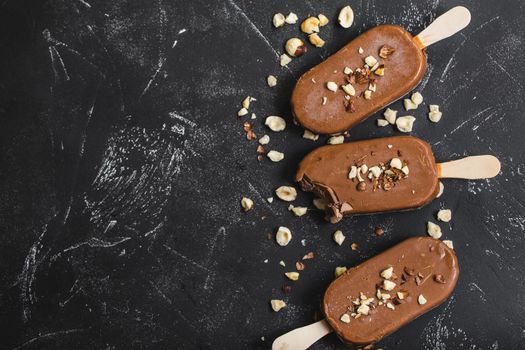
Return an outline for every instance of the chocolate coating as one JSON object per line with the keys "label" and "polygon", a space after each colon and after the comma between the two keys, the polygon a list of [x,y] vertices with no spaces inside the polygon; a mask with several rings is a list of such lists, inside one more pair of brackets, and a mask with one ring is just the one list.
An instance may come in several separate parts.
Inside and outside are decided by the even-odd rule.
{"label": "chocolate coating", "polygon": [[[321,147],[308,154],[301,162],[297,171],[295,179],[304,191],[312,192],[325,199],[328,205],[328,214],[330,221],[337,222],[345,215],[394,211],[417,208],[426,204],[436,197],[439,191],[438,171],[432,151],[429,144],[415,137],[409,136],[400,136],[358,141],[337,145],[330,145]],[[351,166],[361,163],[366,164],[369,168],[380,163],[388,163],[393,158],[398,158],[408,164],[409,172],[408,176],[396,182],[392,189],[386,191],[381,189],[373,190],[373,182],[365,176],[366,189],[362,192],[358,189],[356,180],[350,180],[348,176]]]}
{"label": "chocolate coating", "polygon": [[[344,341],[356,344],[365,344],[374,343],[445,301],[452,292],[456,284],[459,274],[459,269],[457,259],[453,250],[440,241],[429,237],[417,237],[408,239],[384,252],[349,270],[330,284],[324,295],[323,308],[327,321]],[[380,272],[391,266],[397,279],[390,278],[397,285],[392,291],[384,292],[395,296],[397,291],[406,291],[408,294],[401,304],[395,305],[394,311],[383,305],[379,305],[376,296],[376,284],[382,282]],[[374,297],[376,305],[368,315],[363,315],[357,319],[351,316],[350,323],[345,323],[340,320],[342,314],[349,313],[348,307],[352,307],[352,301],[360,296],[360,292],[369,297]],[[423,306],[418,303],[418,295],[423,295],[427,301]],[[405,268],[413,271],[413,277],[404,272]],[[419,272],[423,276],[416,284],[415,279]],[[403,273],[406,278],[406,282],[401,284]],[[434,279],[439,276],[439,282]]]}
{"label": "chocolate coating", "polygon": [[[292,111],[296,121],[305,128],[319,134],[334,134],[346,131],[380,109],[403,96],[411,90],[421,81],[427,68],[426,53],[414,41],[412,35],[399,26],[391,25],[379,25],[362,34],[320,64],[314,67],[301,76],[293,91],[291,99]],[[358,97],[368,88],[368,84],[353,84],[356,90],[356,97],[354,101],[355,112],[348,112],[343,103],[345,93],[340,89],[336,92],[328,91],[325,84],[331,80],[339,85],[346,84],[344,71],[345,66],[353,69],[363,66],[363,59],[370,54],[385,66],[385,75],[377,78],[376,85],[377,89],[370,100],[366,100],[362,97]],[[395,48],[395,52],[386,59],[380,58],[378,53],[383,44]],[[326,105],[322,105],[322,100],[324,96],[328,97]],[[364,51],[363,55],[358,53],[360,46]]]}

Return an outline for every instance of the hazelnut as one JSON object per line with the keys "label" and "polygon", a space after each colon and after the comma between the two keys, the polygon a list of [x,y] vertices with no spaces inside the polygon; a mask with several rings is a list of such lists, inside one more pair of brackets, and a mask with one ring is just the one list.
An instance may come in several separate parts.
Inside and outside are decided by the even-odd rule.
{"label": "hazelnut", "polygon": [[433,223],[429,221],[427,223],[427,233],[433,238],[438,239],[442,236],[442,232],[440,227],[436,224]]}
{"label": "hazelnut", "polygon": [[444,222],[448,222],[451,220],[452,214],[451,210],[449,209],[442,209],[438,211],[437,216],[438,220]]}
{"label": "hazelnut", "polygon": [[340,317],[340,321],[347,324],[350,323],[351,319],[349,315],[346,313],[344,314]]}
{"label": "hazelnut", "polygon": [[342,245],[345,239],[345,237],[342,232],[343,231],[337,230],[336,230],[333,235],[333,240],[340,246]]}
{"label": "hazelnut", "polygon": [[286,16],[285,21],[288,24],[295,24],[297,23],[298,17],[295,13],[291,12]]}
{"label": "hazelnut", "polygon": [[411,99],[404,99],[403,101],[405,109],[408,111],[417,109],[418,105],[414,103]]}
{"label": "hazelnut", "polygon": [[383,127],[389,125],[389,122],[387,120],[383,119],[377,119],[377,124],[379,127]]}
{"label": "hazelnut", "polygon": [[269,143],[270,139],[268,135],[266,135],[262,136],[259,140],[259,142],[261,145],[265,145]]}
{"label": "hazelnut", "polygon": [[383,236],[385,232],[383,228],[379,227],[376,227],[375,230],[375,234],[378,236]]}
{"label": "hazelnut", "polygon": [[379,56],[382,58],[387,59],[390,55],[394,53],[395,49],[386,45],[384,45],[380,48],[379,52]]}
{"label": "hazelnut", "polygon": [[371,56],[367,56],[364,60],[365,62],[370,68],[374,67],[377,63],[377,59],[375,57]]}
{"label": "hazelnut", "polygon": [[319,14],[318,16],[319,22],[319,26],[323,27],[324,26],[328,24],[329,23],[329,19],[323,14]]}
{"label": "hazelnut", "polygon": [[333,92],[336,92],[338,87],[336,83],[331,81],[328,81],[326,85],[327,89]]}
{"label": "hazelnut", "polygon": [[354,18],[354,13],[351,7],[350,6],[346,6],[341,9],[341,10],[338,16],[338,21],[342,28],[348,28],[353,24]]}
{"label": "hazelnut", "polygon": [[345,273],[347,270],[347,268],[343,266],[344,267],[336,267],[335,270],[335,277],[338,277]]}
{"label": "hazelnut", "polygon": [[295,200],[297,196],[297,192],[295,188],[290,186],[281,186],[275,190],[275,192],[278,198],[284,201],[290,202]]}
{"label": "hazelnut", "polygon": [[280,152],[274,150],[271,150],[267,153],[267,157],[273,162],[278,162],[284,159],[284,154]]}
{"label": "hazelnut", "polygon": [[270,74],[267,78],[267,83],[269,87],[273,87],[277,85],[277,78],[275,76],[271,75]]}
{"label": "hazelnut", "polygon": [[307,34],[317,33],[319,32],[319,28],[320,22],[318,18],[314,17],[308,17],[308,18],[304,20],[301,24],[301,31],[302,31]]}
{"label": "hazelnut", "polygon": [[277,232],[276,235],[276,241],[280,246],[284,246],[288,245],[288,244],[292,238],[292,236],[291,232],[288,228],[284,227],[280,226],[282,227],[279,227]]}
{"label": "hazelnut", "polygon": [[299,280],[299,273],[297,272],[286,272],[285,274],[288,279],[294,281],[295,281]]}
{"label": "hazelnut", "polygon": [[282,54],[280,57],[280,64],[281,66],[285,66],[290,63],[292,59],[287,55],[286,54]]}
{"label": "hazelnut", "polygon": [[392,278],[393,272],[393,267],[390,267],[386,269],[382,271],[381,270],[380,276],[383,278],[388,280],[388,279]]}
{"label": "hazelnut", "polygon": [[400,159],[398,158],[393,158],[390,162],[390,167],[397,169],[401,169],[402,167],[402,163]]}
{"label": "hazelnut", "polygon": [[444,186],[442,182],[440,180],[439,185],[439,191],[437,196],[435,197],[438,198],[442,195],[444,190]]}
{"label": "hazelnut", "polygon": [[351,68],[347,67],[345,67],[343,71],[344,74],[348,75],[353,73],[353,70]]}
{"label": "hazelnut", "polygon": [[399,131],[404,132],[410,132],[412,131],[414,122],[416,118],[412,116],[404,116],[396,119],[396,125]]}
{"label": "hazelnut", "polygon": [[364,182],[359,182],[357,185],[357,190],[360,191],[365,191],[366,189],[366,183]]}
{"label": "hazelnut", "polygon": [[425,297],[421,294],[418,297],[418,304],[422,305],[426,304],[427,301]]}
{"label": "hazelnut", "polygon": [[284,26],[285,22],[285,16],[281,13],[277,13],[275,14],[274,14],[272,22],[273,22],[274,27],[276,27],[276,28]]}
{"label": "hazelnut", "polygon": [[296,57],[298,57],[304,54],[307,50],[307,49],[304,43],[301,39],[297,38],[292,38],[288,40],[287,41],[285,45],[285,49],[289,56]]}
{"label": "hazelnut", "polygon": [[384,65],[377,65],[379,66],[375,69],[373,69],[375,75],[382,76],[384,76],[384,72],[385,70]]}
{"label": "hazelnut", "polygon": [[432,112],[439,112],[439,106],[437,105],[429,105],[429,111]]}
{"label": "hazelnut", "polygon": [[325,41],[316,33],[315,33],[308,35],[309,40],[311,44],[317,47],[322,47],[325,45]]}
{"label": "hazelnut", "polygon": [[305,129],[303,134],[303,138],[314,141],[318,140],[319,136],[320,135],[315,134],[310,131]]}
{"label": "hazelnut", "polygon": [[387,108],[383,114],[384,118],[391,124],[394,125],[397,117],[397,111],[389,108]]}
{"label": "hazelnut", "polygon": [[345,85],[343,85],[341,86],[342,90],[348,95],[351,96],[355,96],[356,92],[354,87],[349,83]]}
{"label": "hazelnut", "polygon": [[272,131],[278,132],[283,130],[286,128],[286,124],[285,120],[281,117],[277,116],[268,116],[265,121],[265,125],[269,127]]}
{"label": "hazelnut", "polygon": [[356,166],[352,166],[348,176],[349,179],[353,179],[356,178],[357,174],[357,168]]}
{"label": "hazelnut", "polygon": [[282,300],[275,299],[271,300],[271,306],[273,310],[273,311],[277,312],[279,311],[286,306],[285,302]]}
{"label": "hazelnut", "polygon": [[372,96],[372,91],[370,90],[366,90],[364,93],[364,97],[366,100],[370,100]]}
{"label": "hazelnut", "polygon": [[418,105],[422,103],[423,101],[423,97],[420,92],[415,92],[411,95],[411,99],[414,104]]}
{"label": "hazelnut", "polygon": [[294,215],[298,217],[300,217],[306,214],[307,212],[307,208],[305,207],[292,207],[291,210]]}
{"label": "hazelnut", "polygon": [[245,212],[246,212],[250,211],[253,207],[253,203],[254,204],[252,200],[248,198],[244,197],[241,200],[241,205]]}
{"label": "hazelnut", "polygon": [[448,240],[443,240],[443,243],[449,247],[450,249],[454,249],[453,242],[454,241]]}
{"label": "hazelnut", "polygon": [[316,209],[321,210],[326,210],[327,205],[325,200],[322,198],[314,198],[313,201],[313,205],[314,205]]}
{"label": "hazelnut", "polygon": [[396,287],[396,283],[393,282],[388,280],[384,280],[383,283],[382,288],[387,291],[391,291],[392,290]]}
{"label": "hazelnut", "polygon": [[430,121],[435,123],[439,122],[442,116],[442,112],[438,111],[432,111],[428,113],[428,116]]}
{"label": "hazelnut", "polygon": [[237,117],[241,117],[244,116],[248,114],[248,112],[247,108],[244,108],[244,107],[240,109],[237,114],[239,116]]}
{"label": "hazelnut", "polygon": [[330,137],[327,141],[327,143],[331,145],[342,144],[344,141],[344,136],[342,135],[338,135],[340,136],[334,136]]}

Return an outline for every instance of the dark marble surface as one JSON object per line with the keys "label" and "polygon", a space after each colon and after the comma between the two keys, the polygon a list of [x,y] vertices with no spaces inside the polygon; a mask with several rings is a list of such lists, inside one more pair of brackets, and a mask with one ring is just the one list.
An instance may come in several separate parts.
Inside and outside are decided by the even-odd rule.
{"label": "dark marble surface", "polygon": [[[275,336],[313,321],[319,311],[320,299],[337,266],[358,263],[409,236],[425,235],[425,225],[442,206],[453,210],[453,222],[441,225],[446,239],[453,239],[462,272],[452,299],[381,342],[384,349],[521,349],[525,347],[525,269],[524,120],[524,5],[522,1],[333,1],[229,0],[201,1],[1,0],[0,5],[0,309],[1,349],[134,349],[159,348],[268,349]],[[292,125],[288,99],[296,78],[367,28],[379,23],[398,23],[417,34],[439,14],[458,4],[465,4],[473,14],[471,25],[461,33],[428,49],[430,69],[420,88],[426,103],[440,104],[444,117],[439,124],[431,124],[426,117],[426,106],[417,110],[414,134],[431,143],[439,161],[474,154],[492,153],[501,159],[503,167],[499,178],[483,181],[445,180],[445,194],[420,211],[356,217],[330,226],[315,209],[300,219],[289,214],[286,202],[264,202],[278,185],[291,183],[297,162],[310,150],[326,142],[323,137],[316,143],[301,138],[302,130]],[[276,61],[286,38],[300,34],[297,25],[276,30],[270,25],[273,13],[293,11],[301,17],[324,12],[333,22],[321,31],[328,44],[322,49],[314,49],[282,70]],[[263,123],[265,115],[283,115],[290,125],[283,133],[270,133],[272,148],[285,152],[284,162],[256,161],[255,142],[247,142],[236,113],[245,95],[256,96],[254,130],[259,136],[266,132]],[[283,273],[308,251],[316,252],[287,297],[282,295]],[[398,134],[390,128],[376,128],[374,116],[352,130],[351,140]],[[333,25],[338,10],[349,2],[357,17],[349,31]],[[290,228],[295,238],[285,249],[267,238],[280,224]],[[330,334],[312,348],[316,349],[342,348],[336,336]],[[277,314],[268,307],[270,298],[284,298],[289,306]],[[255,210],[246,214],[240,210],[239,199],[244,195],[255,200]],[[340,248],[330,238],[335,229],[341,229],[348,238]],[[279,85],[270,90],[264,81],[268,74],[278,75]],[[301,193],[296,204],[311,205],[311,196]],[[384,238],[372,234],[375,226],[387,228]],[[358,253],[349,249],[352,242],[360,244]]]}

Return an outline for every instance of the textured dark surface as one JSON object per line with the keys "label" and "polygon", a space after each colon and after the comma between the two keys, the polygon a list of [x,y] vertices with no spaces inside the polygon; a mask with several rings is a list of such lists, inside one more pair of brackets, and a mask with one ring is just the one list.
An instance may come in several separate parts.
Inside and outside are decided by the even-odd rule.
{"label": "textured dark surface", "polygon": [[[445,194],[420,211],[350,218],[334,226],[323,221],[321,212],[313,210],[300,219],[287,212],[287,202],[264,202],[278,185],[290,183],[298,160],[310,150],[326,141],[322,137],[316,144],[301,138],[302,130],[292,126],[288,99],[296,77],[366,29],[378,23],[399,23],[415,34],[458,1],[351,1],[357,20],[349,31],[336,26],[333,19],[346,1],[254,1],[233,0],[199,1],[4,0],[0,2],[0,314],[1,349],[19,349],[268,348],[276,336],[314,320],[323,293],[338,265],[352,266],[407,237],[425,234],[425,223],[442,207],[453,209],[453,222],[442,225],[445,239],[453,239],[462,272],[452,299],[383,341],[379,346],[388,349],[521,349],[525,347],[524,266],[525,227],[523,87],[525,79],[523,1],[467,1],[474,18],[467,30],[428,49],[430,69],[419,90],[425,97],[425,105],[414,113],[418,117],[413,134],[430,142],[439,161],[471,154],[495,154],[503,164],[501,176],[488,181],[445,181]],[[333,21],[321,31],[328,44],[322,49],[314,49],[282,70],[276,61],[286,38],[299,34],[298,25],[275,29],[270,25],[273,13],[294,11],[302,18],[309,14],[325,13]],[[285,116],[290,125],[283,133],[270,133],[270,148],[284,151],[286,159],[279,163],[255,160],[256,143],[247,141],[235,113],[245,95],[254,95],[255,133],[264,134],[263,116],[274,114]],[[316,252],[287,297],[282,295],[283,273],[308,251]],[[351,140],[398,134],[390,128],[376,128],[374,116],[352,130]],[[295,238],[285,249],[267,238],[280,224],[290,228]],[[433,125],[426,119],[426,102],[439,104],[444,115],[441,122]],[[333,334],[314,345],[317,350],[343,346]],[[276,314],[268,307],[270,298],[284,298],[289,306]],[[244,195],[255,200],[255,210],[242,214],[238,201]],[[348,238],[340,248],[330,238],[335,229],[341,229]],[[275,73],[280,81],[275,89],[266,87],[265,76]],[[311,205],[311,196],[301,193],[296,204]],[[372,233],[376,226],[386,227],[386,235],[378,238]],[[358,253],[349,249],[352,242],[360,244]]]}

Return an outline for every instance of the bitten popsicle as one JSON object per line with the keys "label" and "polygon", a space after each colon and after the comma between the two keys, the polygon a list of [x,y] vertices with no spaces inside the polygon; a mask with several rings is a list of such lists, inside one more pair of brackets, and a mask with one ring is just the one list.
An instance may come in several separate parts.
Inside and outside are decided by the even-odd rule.
{"label": "bitten popsicle", "polygon": [[340,221],[346,215],[385,212],[419,208],[434,199],[439,194],[439,178],[481,179],[494,177],[500,172],[500,162],[493,156],[487,155],[467,157],[460,160],[437,164],[429,144],[413,136],[398,136],[356,141],[338,145],[323,146],[309,153],[300,163],[295,179],[304,191],[312,192],[327,202],[327,219],[333,223]]}
{"label": "bitten popsicle", "polygon": [[459,276],[459,268],[455,252],[441,241],[428,237],[415,237],[406,240],[378,255],[347,271],[331,283],[325,293],[322,306],[326,319],[305,327],[294,330],[276,339],[272,346],[272,350],[302,350],[307,348],[317,340],[333,330],[344,342],[361,345],[375,343],[445,301],[453,291]]}
{"label": "bitten popsicle", "polygon": [[293,91],[291,99],[292,111],[296,122],[312,132],[322,134],[336,134],[344,132],[385,106],[398,99],[416,87],[422,79],[427,69],[426,47],[455,33],[467,26],[470,21],[470,13],[465,7],[455,7],[436,19],[433,23],[415,37],[399,26],[391,25],[380,25],[369,30],[356,38],[333,55],[301,76]]}

